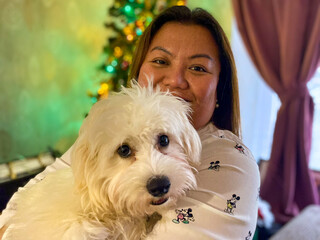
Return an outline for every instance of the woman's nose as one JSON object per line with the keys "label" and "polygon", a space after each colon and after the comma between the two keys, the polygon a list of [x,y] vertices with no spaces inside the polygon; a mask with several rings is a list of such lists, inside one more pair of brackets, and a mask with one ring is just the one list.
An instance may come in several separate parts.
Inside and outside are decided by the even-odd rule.
{"label": "woman's nose", "polygon": [[188,87],[188,83],[186,78],[185,73],[183,69],[169,69],[164,80],[164,84],[169,87],[172,88],[177,88],[184,89]]}

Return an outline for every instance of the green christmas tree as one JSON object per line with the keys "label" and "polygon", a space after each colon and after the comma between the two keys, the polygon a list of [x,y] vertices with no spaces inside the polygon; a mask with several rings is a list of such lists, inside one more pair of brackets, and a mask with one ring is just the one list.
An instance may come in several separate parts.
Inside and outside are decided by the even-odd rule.
{"label": "green christmas tree", "polygon": [[106,72],[106,76],[100,83],[99,90],[95,93],[88,93],[93,103],[102,98],[107,98],[109,91],[119,91],[122,85],[127,85],[129,68],[132,61],[132,57],[137,41],[139,37],[157,14],[166,8],[175,5],[185,5],[187,0],[115,0],[114,4],[109,10],[109,14],[112,18],[111,22],[105,24],[106,28],[111,28],[114,34],[109,38],[105,47],[104,48],[104,53],[106,56],[106,62],[101,66],[101,70]]}

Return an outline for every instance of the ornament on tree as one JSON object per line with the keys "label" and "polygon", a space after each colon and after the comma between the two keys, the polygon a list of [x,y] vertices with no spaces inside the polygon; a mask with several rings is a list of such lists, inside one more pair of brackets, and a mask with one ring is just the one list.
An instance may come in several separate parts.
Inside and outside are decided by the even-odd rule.
{"label": "ornament on tree", "polygon": [[106,61],[100,69],[106,73],[106,77],[100,82],[100,86],[96,93],[88,93],[93,103],[102,98],[107,98],[109,91],[119,91],[122,85],[127,85],[129,67],[132,61],[132,57],[137,40],[141,36],[145,29],[151,22],[156,15],[166,8],[176,5],[185,5],[187,0],[115,0],[114,4],[109,10],[109,14],[111,17],[111,21],[105,24],[106,28],[113,29],[113,34],[108,40],[106,45],[103,50],[106,57]]}

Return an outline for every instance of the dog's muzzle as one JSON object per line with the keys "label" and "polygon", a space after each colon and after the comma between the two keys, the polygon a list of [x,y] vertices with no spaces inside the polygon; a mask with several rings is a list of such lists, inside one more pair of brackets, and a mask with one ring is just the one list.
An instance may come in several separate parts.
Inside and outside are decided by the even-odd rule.
{"label": "dog's muzzle", "polygon": [[150,178],[149,179],[147,183],[147,189],[150,194],[155,197],[160,197],[164,195],[169,191],[171,184],[171,183],[168,177],[166,176],[154,176]]}

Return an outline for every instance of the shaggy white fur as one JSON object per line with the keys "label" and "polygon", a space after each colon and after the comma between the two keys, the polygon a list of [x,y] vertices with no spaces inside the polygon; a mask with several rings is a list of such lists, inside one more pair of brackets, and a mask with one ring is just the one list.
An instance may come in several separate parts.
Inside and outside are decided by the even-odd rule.
{"label": "shaggy white fur", "polygon": [[79,136],[74,144],[71,156],[71,168],[60,170],[50,174],[42,181],[18,193],[16,214],[11,220],[10,224],[14,224],[12,230],[7,233],[7,239],[14,240],[51,240],[128,239],[132,240],[144,238],[152,229],[157,220],[152,220],[153,216],[158,216],[162,214],[178,200],[188,190],[196,187],[195,171],[194,166],[199,163],[201,148],[199,136],[188,120],[190,108],[184,101],[167,93],[163,93],[151,86],[142,89],[134,82],[132,88],[123,88],[121,92],[111,96],[107,99],[99,101],[92,107],[79,132]]}

